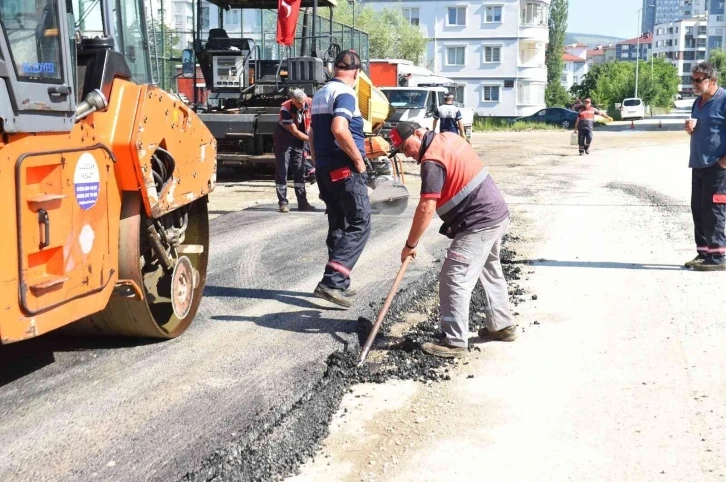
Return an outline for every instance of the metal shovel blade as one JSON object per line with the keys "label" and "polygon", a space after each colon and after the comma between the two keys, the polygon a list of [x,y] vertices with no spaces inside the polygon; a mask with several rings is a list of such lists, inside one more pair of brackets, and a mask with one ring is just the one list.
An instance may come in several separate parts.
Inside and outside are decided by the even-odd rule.
{"label": "metal shovel blade", "polygon": [[401,182],[394,180],[377,180],[374,188],[369,197],[372,209],[376,214],[395,215],[399,215],[406,211],[408,205],[409,195],[408,189]]}

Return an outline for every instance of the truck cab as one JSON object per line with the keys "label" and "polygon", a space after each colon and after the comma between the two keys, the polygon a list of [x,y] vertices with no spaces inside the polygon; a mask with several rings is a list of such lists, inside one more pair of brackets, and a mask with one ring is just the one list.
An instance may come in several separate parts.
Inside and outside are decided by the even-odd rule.
{"label": "truck cab", "polygon": [[[444,102],[444,97],[450,91],[444,86],[419,86],[417,87],[388,87],[380,88],[395,111],[384,125],[381,134],[386,137],[399,121],[413,121],[425,128],[433,130],[434,116],[438,109]],[[462,114],[462,121],[466,137],[470,139],[473,122],[473,110],[458,106]],[[439,122],[435,132],[439,132]]]}

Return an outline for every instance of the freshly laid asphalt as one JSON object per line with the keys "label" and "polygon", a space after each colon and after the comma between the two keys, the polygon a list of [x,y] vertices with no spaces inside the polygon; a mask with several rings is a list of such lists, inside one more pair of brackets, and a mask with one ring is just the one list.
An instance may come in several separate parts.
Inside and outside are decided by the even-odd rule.
{"label": "freshly laid asphalt", "polygon": [[[195,470],[206,457],[241,436],[255,437],[260,426],[276,420],[322,377],[329,354],[357,342],[356,321],[360,315],[372,318],[400,266],[399,253],[409,229],[414,199],[401,217],[374,215],[371,239],[353,274],[353,287],[360,294],[352,310],[343,311],[311,295],[326,262],[325,238],[327,222],[323,212],[279,214],[275,205],[265,205],[215,218],[211,223],[210,263],[204,299],[192,327],[178,339],[160,343],[108,340],[85,340],[52,336],[0,348],[0,481],[131,480],[176,480]],[[430,270],[449,241],[432,228],[423,240],[417,260],[410,266],[403,286]]]}

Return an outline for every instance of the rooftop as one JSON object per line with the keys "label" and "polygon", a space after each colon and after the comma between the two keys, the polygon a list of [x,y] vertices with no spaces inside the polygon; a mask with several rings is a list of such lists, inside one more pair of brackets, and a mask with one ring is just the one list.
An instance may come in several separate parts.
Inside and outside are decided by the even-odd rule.
{"label": "rooftop", "polygon": [[582,63],[586,62],[586,60],[580,57],[565,52],[563,55],[563,61],[568,62],[577,62]]}
{"label": "rooftop", "polygon": [[638,43],[643,44],[651,44],[653,39],[652,34],[647,34],[643,36],[630,39],[619,42],[617,45],[637,45]]}

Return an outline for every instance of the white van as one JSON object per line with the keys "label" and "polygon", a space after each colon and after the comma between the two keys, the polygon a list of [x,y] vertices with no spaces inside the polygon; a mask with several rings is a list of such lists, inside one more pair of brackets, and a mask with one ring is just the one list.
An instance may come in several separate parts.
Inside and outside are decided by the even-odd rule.
{"label": "white van", "polygon": [[623,100],[620,108],[622,120],[631,119],[644,119],[645,115],[645,106],[643,102],[640,98],[628,98]]}

